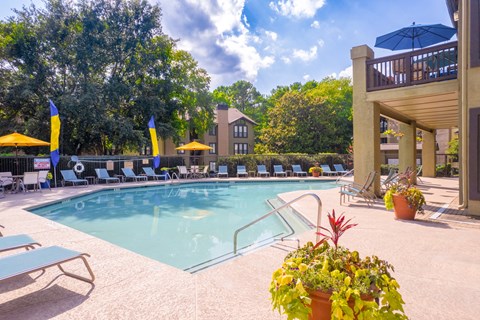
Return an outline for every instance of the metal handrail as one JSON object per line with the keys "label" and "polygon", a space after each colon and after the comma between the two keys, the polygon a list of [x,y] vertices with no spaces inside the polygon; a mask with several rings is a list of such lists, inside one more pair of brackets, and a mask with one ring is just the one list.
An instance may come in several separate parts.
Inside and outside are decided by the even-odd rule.
{"label": "metal handrail", "polygon": [[341,176],[339,176],[336,180],[336,184],[340,184],[339,183],[341,180],[343,178],[350,175],[353,175],[354,171],[354,169],[351,169],[351,170],[347,172]]}
{"label": "metal handrail", "polygon": [[260,221],[280,210],[287,207],[301,199],[308,196],[311,196],[317,200],[318,207],[317,212],[317,242],[319,237],[318,233],[320,230],[321,220],[322,202],[320,198],[317,194],[311,193],[306,193],[286,203],[279,207],[274,209],[266,214],[249,223],[242,227],[236,230],[234,234],[234,249],[233,251],[235,255],[237,252],[237,245],[238,233],[243,230]]}

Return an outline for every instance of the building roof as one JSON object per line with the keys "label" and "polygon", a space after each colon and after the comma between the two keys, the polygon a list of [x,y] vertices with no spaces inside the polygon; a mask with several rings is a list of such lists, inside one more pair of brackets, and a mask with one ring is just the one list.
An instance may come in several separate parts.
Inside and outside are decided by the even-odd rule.
{"label": "building roof", "polygon": [[[252,123],[255,125],[257,125],[257,123],[249,117],[242,113],[242,112],[235,108],[228,108],[228,124],[230,124],[238,120],[243,119]],[[215,117],[215,122],[218,123],[217,118],[217,114],[218,110],[217,109],[214,111]]]}

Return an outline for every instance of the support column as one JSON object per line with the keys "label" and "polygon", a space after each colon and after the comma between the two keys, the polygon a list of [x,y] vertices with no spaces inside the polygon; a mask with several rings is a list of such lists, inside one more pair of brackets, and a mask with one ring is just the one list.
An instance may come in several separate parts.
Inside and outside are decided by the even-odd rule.
{"label": "support column", "polygon": [[355,170],[354,179],[357,184],[364,184],[366,178],[370,172],[375,171],[378,173],[374,183],[374,190],[376,194],[380,194],[380,106],[376,103],[367,101],[366,85],[367,81],[366,66],[366,61],[374,57],[373,52],[367,45],[351,48],[351,55],[353,71],[353,124],[354,146],[354,166]]}
{"label": "support column", "polygon": [[410,125],[402,123],[401,122],[399,126],[400,132],[404,134],[399,140],[399,171],[404,172],[408,168],[414,171],[416,170],[416,125],[414,121]]}
{"label": "support column", "polygon": [[422,175],[426,177],[435,177],[436,173],[436,133],[434,129],[433,133],[424,131],[422,133],[423,142],[422,143]]}

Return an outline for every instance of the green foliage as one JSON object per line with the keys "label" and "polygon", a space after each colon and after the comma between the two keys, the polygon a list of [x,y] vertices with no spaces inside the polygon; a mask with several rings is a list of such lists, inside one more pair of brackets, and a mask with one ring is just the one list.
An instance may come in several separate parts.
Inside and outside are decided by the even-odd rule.
{"label": "green foliage", "polygon": [[399,165],[385,164],[381,164],[381,175],[388,175],[391,169],[396,169],[397,173],[398,171]]}
{"label": "green foliage", "polygon": [[393,199],[393,195],[400,195],[405,197],[408,203],[410,208],[415,208],[418,212],[423,212],[423,207],[426,203],[425,199],[422,192],[418,188],[414,187],[412,183],[413,171],[408,170],[404,173],[400,174],[396,182],[390,185],[384,196],[384,200],[385,206],[387,210],[392,210],[394,207]]}
{"label": "green foliage", "polygon": [[199,133],[203,132],[210,126],[213,116],[208,88],[210,79],[205,70],[199,68],[196,62],[188,53],[176,49],[175,41],[162,33],[160,7],[145,0],[132,1],[124,0],[73,1],[61,0],[45,0],[45,9],[38,9],[32,6],[18,11],[10,21],[0,23],[0,73],[2,80],[0,91],[0,102],[3,106],[0,115],[0,128],[8,131],[17,130],[45,140],[49,140],[49,116],[48,99],[53,100],[59,110],[62,123],[60,143],[62,153],[75,154],[86,152],[101,154],[119,154],[126,150],[138,150],[143,145],[149,144],[148,120],[154,114],[158,136],[176,138],[189,126]]}
{"label": "green foliage", "polygon": [[453,139],[449,141],[447,150],[446,151],[447,154],[455,156],[453,158],[454,161],[458,161],[459,145],[459,140],[457,135],[456,137],[452,138]]}
{"label": "green foliage", "polygon": [[[329,236],[316,244],[309,242],[303,247],[292,252],[287,255],[281,267],[273,273],[272,279],[269,289],[271,297],[273,308],[286,315],[288,319],[298,319],[305,320],[309,318],[311,299],[308,291],[320,291],[331,294],[332,308],[331,319],[351,319],[355,317],[359,319],[406,319],[403,308],[404,301],[398,291],[399,285],[390,273],[393,269],[392,265],[376,256],[368,256],[362,259],[357,251],[352,251],[341,246],[330,246],[325,239],[337,239],[347,230],[355,225],[344,221],[343,215],[336,219],[333,212],[333,216],[329,215],[329,221],[332,229]],[[353,309],[348,303],[353,302]]]}
{"label": "green foliage", "polygon": [[262,127],[260,138],[262,146],[256,147],[255,152],[272,153],[304,152],[308,153],[329,152],[345,152],[351,142],[352,130],[352,88],[348,79],[337,79],[327,78],[320,82],[311,81],[303,86],[296,84],[289,87],[278,87],[272,92],[272,96],[268,100],[268,124]]}

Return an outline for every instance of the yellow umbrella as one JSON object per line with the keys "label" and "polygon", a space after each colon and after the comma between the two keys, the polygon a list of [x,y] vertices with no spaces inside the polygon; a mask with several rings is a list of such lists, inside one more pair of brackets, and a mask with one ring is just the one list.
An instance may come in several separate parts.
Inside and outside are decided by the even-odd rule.
{"label": "yellow umbrella", "polygon": [[49,146],[50,143],[37,139],[24,135],[17,133],[13,133],[8,135],[2,136],[0,138],[0,147],[14,146],[16,149],[16,157],[17,175],[19,171],[18,168],[18,147],[33,146]]}
{"label": "yellow umbrella", "polygon": [[214,149],[211,147],[195,141],[194,141],[180,147],[177,147],[176,150],[183,150],[196,151],[205,150],[209,150]]}

